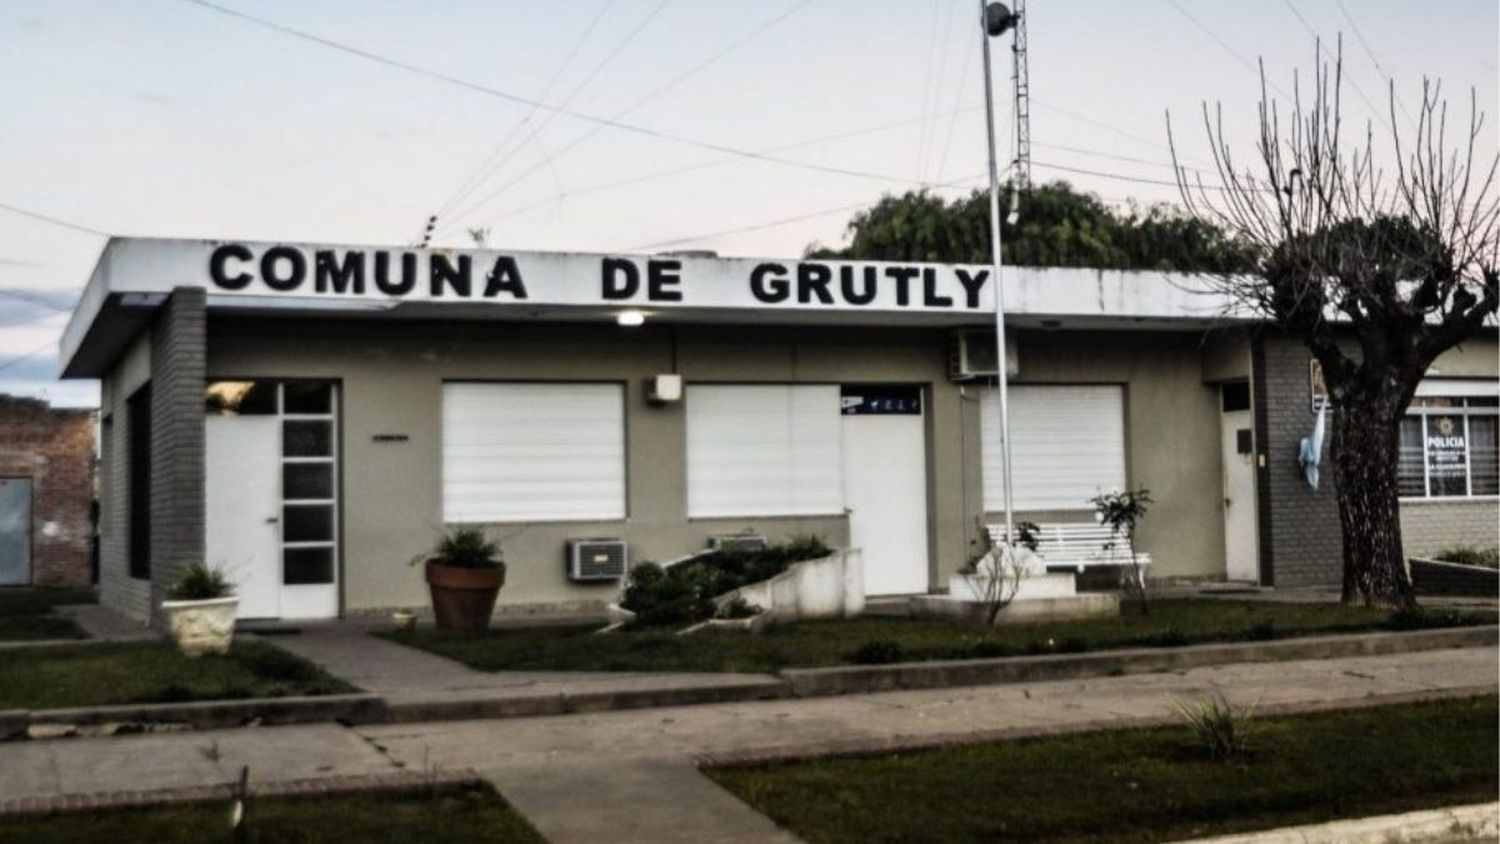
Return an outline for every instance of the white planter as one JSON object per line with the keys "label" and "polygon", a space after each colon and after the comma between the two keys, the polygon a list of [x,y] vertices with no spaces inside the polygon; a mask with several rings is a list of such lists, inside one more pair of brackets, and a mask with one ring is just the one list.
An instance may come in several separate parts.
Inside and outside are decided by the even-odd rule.
{"label": "white planter", "polygon": [[210,653],[222,654],[228,651],[233,639],[235,619],[239,597],[232,597],[197,601],[164,601],[160,607],[167,617],[170,633],[184,654],[194,657]]}

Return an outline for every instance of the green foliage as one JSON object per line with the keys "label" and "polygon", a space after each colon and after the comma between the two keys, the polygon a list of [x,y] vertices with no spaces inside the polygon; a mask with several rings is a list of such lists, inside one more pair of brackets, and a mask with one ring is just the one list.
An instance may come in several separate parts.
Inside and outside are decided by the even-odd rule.
{"label": "green foliage", "polygon": [[1037,523],[1027,520],[1023,520],[1015,523],[1016,537],[1017,544],[1035,553],[1039,546],[1039,536],[1041,528]]}
{"label": "green foliage", "polygon": [[500,550],[498,544],[489,540],[481,530],[474,528],[452,528],[443,536],[435,550],[435,557],[444,565],[462,568],[486,569],[493,568],[503,568],[504,564],[500,558]]}
{"label": "green foliage", "polygon": [[[1036,186],[1020,194],[1017,223],[1002,223],[1004,263],[1021,266],[1228,272],[1244,269],[1250,253],[1210,223],[1190,218],[1163,204],[1117,212],[1091,194],[1076,192],[1066,181]],[[988,190],[977,190],[966,197],[948,201],[923,191],[883,197],[874,207],[856,214],[849,224],[850,245],[842,249],[810,248],[807,257],[986,264],[990,261]],[[1009,186],[1001,189],[1009,197]]]}
{"label": "green foliage", "polygon": [[1434,556],[1435,560],[1493,568],[1500,568],[1500,549],[1494,548],[1479,548],[1474,546],[1460,545],[1444,549]]}
{"label": "green foliage", "polygon": [[1179,715],[1190,731],[1198,747],[1211,758],[1223,762],[1233,761],[1241,757],[1246,749],[1246,728],[1253,709],[1242,709],[1231,704],[1221,692],[1190,702],[1177,700],[1176,707]]}
{"label": "green foliage", "polygon": [[177,580],[170,588],[167,595],[169,600],[178,601],[195,601],[219,599],[231,596],[234,592],[233,585],[224,575],[222,571],[201,561],[195,561],[180,573]]}
{"label": "green foliage", "polygon": [[1147,488],[1131,491],[1119,491],[1100,494],[1090,499],[1102,523],[1108,525],[1118,534],[1132,540],[1138,523],[1143,519],[1153,501]]}
{"label": "green foliage", "polygon": [[849,655],[848,661],[855,664],[868,665],[900,663],[906,655],[901,643],[890,640],[875,640],[863,643]]}
{"label": "green foliage", "polygon": [[757,605],[751,604],[742,596],[737,595],[719,606],[714,617],[718,619],[729,620],[751,618],[761,613],[764,609]]}
{"label": "green foliage", "polygon": [[629,582],[622,597],[621,606],[635,613],[637,625],[649,627],[688,624],[716,617],[718,611],[713,599],[743,586],[763,581],[779,574],[796,562],[828,556],[832,551],[821,538],[813,536],[796,536],[758,551],[717,551],[695,560],[666,569],[655,563],[643,563],[632,568]]}

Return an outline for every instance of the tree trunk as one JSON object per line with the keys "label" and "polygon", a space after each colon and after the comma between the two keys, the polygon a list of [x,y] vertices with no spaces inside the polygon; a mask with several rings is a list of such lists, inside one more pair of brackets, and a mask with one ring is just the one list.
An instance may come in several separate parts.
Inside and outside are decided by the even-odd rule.
{"label": "tree trunk", "polygon": [[1347,402],[1333,413],[1334,431],[1332,450],[1338,494],[1343,544],[1342,602],[1397,608],[1414,606],[1416,602],[1403,555],[1397,485],[1398,425],[1401,411],[1392,409],[1405,402],[1377,400],[1364,402]]}

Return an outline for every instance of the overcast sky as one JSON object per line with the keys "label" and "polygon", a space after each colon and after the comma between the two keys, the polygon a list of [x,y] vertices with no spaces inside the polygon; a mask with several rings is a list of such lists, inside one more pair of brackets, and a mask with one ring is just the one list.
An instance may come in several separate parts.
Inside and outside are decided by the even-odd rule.
{"label": "overcast sky", "polygon": [[[422,0],[212,0],[225,7],[442,76],[448,81],[365,58],[182,0],[0,0],[0,202],[105,233],[407,245],[418,237],[428,215],[442,211],[437,244],[468,245],[467,227],[488,227],[496,248],[613,251],[702,248],[738,255],[797,256],[810,242],[839,243],[852,210],[888,192],[932,184],[950,195],[978,184],[985,168],[976,3],[965,0]],[[1384,127],[1387,78],[1413,109],[1423,76],[1438,78],[1466,110],[1469,88],[1495,118],[1500,21],[1495,0],[1282,0],[1030,0],[1029,19],[1034,180],[1066,179],[1111,201],[1172,199],[1164,127],[1170,109],[1192,160],[1205,157],[1199,113],[1203,101],[1223,101],[1231,130],[1248,154],[1259,87],[1252,65],[1263,58],[1274,86],[1290,91],[1292,69],[1314,64],[1313,32],[1344,40],[1347,116]],[[93,404],[94,382],[56,382],[56,340],[104,238],[0,210],[0,392],[47,396],[59,404]],[[500,91],[649,131],[627,131],[503,99]],[[1001,113],[1010,134],[1009,50],[1002,50]],[[763,152],[807,167],[726,152]]]}

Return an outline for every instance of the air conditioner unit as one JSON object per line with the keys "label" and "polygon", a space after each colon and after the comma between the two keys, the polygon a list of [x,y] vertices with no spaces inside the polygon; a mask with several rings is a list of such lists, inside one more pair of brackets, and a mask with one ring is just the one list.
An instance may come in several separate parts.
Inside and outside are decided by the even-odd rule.
{"label": "air conditioner unit", "polygon": [[628,568],[628,548],[625,540],[614,538],[570,540],[567,547],[567,571],[569,579],[575,581],[592,581],[617,580],[624,576]]}
{"label": "air conditioner unit", "polygon": [[683,382],[681,374],[659,374],[645,379],[645,393],[647,401],[660,404],[677,402],[681,400],[683,395]]}
{"label": "air conditioner unit", "polygon": [[709,547],[715,551],[748,552],[765,550],[768,544],[767,539],[762,535],[750,533],[740,533],[742,534],[720,535],[710,536]]}
{"label": "air conditioner unit", "polygon": [[[959,382],[983,378],[995,378],[998,373],[994,331],[981,329],[958,329],[950,336],[949,373],[950,381]],[[1007,377],[1015,377],[1019,371],[1015,339],[1007,332],[1006,343]]]}

